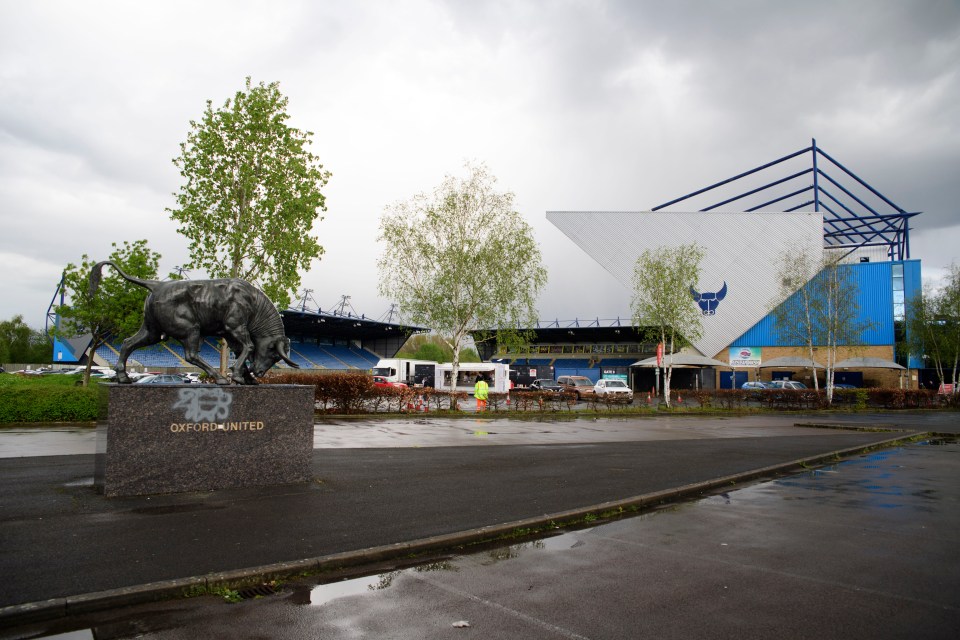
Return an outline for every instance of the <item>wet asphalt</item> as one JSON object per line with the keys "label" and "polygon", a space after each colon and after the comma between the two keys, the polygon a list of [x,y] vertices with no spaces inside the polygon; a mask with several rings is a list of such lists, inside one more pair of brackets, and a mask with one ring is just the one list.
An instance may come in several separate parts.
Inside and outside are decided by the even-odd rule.
{"label": "wet asphalt", "polygon": [[[952,413],[837,417],[775,417],[734,419],[583,419],[558,423],[485,420],[414,422],[344,421],[318,425],[312,484],[152,497],[103,499],[92,490],[92,454],[0,458],[6,490],[0,500],[0,621],[13,637],[55,627],[25,627],[29,612],[47,621],[97,608],[101,622],[132,600],[231,574],[274,573],[399,558],[425,548],[453,549],[477,536],[623,506],[674,500],[677,494],[714,496],[693,504],[567,534],[558,539],[525,543],[492,562],[467,555],[435,565],[442,570],[389,573],[389,588],[314,605],[318,587],[290,589],[259,602],[280,608],[272,624],[284,634],[255,635],[249,625],[221,637],[438,637],[469,633],[483,623],[482,637],[732,637],[739,619],[740,637],[769,637],[765,630],[778,629],[778,637],[842,637],[833,633],[806,634],[810,629],[852,629],[854,637],[901,637],[899,629],[925,630],[915,637],[955,637],[958,622],[957,445],[913,445],[860,456],[835,466],[717,495],[736,479],[772,477],[837,452],[850,451],[905,435],[795,426],[819,421],[957,433]],[[151,619],[159,622],[167,608],[178,613],[165,624],[184,633],[149,637],[186,637],[211,618],[202,599],[155,606]],[[879,635],[859,635],[873,628],[862,620],[886,620]],[[245,602],[228,611],[231,620],[244,620]],[[471,627],[452,627],[459,610]],[[358,612],[340,610],[359,597]],[[818,610],[832,604],[838,619]],[[355,447],[344,446],[354,431]]]}

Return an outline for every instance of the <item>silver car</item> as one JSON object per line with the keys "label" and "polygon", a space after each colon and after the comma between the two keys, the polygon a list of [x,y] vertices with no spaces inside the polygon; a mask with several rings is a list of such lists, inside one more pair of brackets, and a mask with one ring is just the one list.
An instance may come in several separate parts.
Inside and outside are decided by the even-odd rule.
{"label": "silver car", "polygon": [[808,389],[806,385],[800,382],[788,380],[775,380],[771,382],[772,388],[779,389],[784,389],[801,390]]}
{"label": "silver car", "polygon": [[633,392],[623,380],[619,379],[600,379],[594,386],[594,391],[598,397],[615,396],[621,396],[626,397],[632,400],[633,396]]}

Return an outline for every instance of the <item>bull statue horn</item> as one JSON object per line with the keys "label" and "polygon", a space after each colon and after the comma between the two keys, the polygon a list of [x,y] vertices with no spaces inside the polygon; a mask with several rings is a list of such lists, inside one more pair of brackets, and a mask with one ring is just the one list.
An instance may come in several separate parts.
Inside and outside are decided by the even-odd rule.
{"label": "bull statue horn", "polygon": [[293,368],[300,368],[298,364],[291,360],[289,353],[290,345],[289,339],[285,337],[281,337],[277,349],[281,359]]}

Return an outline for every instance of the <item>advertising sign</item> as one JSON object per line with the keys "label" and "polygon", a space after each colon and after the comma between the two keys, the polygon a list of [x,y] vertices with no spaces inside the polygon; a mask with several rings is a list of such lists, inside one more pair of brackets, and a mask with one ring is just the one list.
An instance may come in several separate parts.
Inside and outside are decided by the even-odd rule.
{"label": "advertising sign", "polygon": [[602,369],[602,379],[617,379],[622,380],[626,383],[628,380],[628,374],[620,373],[613,369]]}
{"label": "advertising sign", "polygon": [[755,368],[761,365],[761,347],[729,347],[729,361],[731,367],[746,367]]}

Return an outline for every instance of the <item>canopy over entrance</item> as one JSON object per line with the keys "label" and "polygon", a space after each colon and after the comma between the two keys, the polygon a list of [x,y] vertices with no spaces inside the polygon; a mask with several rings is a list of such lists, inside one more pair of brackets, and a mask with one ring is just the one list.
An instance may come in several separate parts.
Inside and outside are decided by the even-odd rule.
{"label": "canopy over entrance", "polygon": [[[729,367],[729,363],[722,362],[714,359],[699,355],[687,354],[672,354],[672,366],[677,367]],[[637,361],[630,366],[635,367],[654,368],[662,365],[657,365],[657,357]],[[670,356],[665,355],[662,359],[664,364]]]}
{"label": "canopy over entrance", "polygon": [[825,369],[824,365],[810,359],[791,356],[786,356],[773,359],[762,363],[758,368],[806,368]]}
{"label": "canopy over entrance", "polygon": [[906,370],[904,367],[895,362],[873,357],[858,357],[856,358],[850,358],[837,363],[834,366],[835,369],[851,369],[872,368]]}

